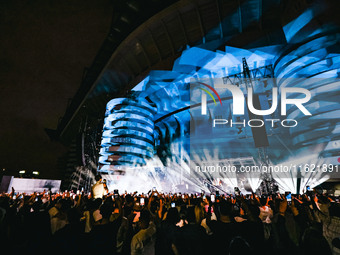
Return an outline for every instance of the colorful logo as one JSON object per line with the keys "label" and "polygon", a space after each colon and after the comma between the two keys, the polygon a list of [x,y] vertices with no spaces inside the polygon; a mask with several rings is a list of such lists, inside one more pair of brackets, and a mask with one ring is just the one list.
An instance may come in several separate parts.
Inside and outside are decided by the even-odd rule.
{"label": "colorful logo", "polygon": [[[218,98],[221,105],[222,107],[222,101],[219,95],[215,89],[209,85],[201,82],[197,82],[200,84],[208,88],[212,91],[214,92],[214,93],[217,97]],[[217,103],[213,95],[208,90],[203,88],[198,88],[201,90],[207,93],[213,100],[215,104],[216,106],[217,104]]]}
{"label": "colorful logo", "polygon": [[[256,115],[269,115],[273,113],[277,108],[279,106],[278,101],[278,96],[279,94],[277,86],[272,88],[272,104],[270,108],[265,110],[260,109],[256,109],[253,102],[253,88],[248,87],[246,96],[243,92],[238,86],[232,85],[224,85],[223,89],[231,91],[233,102],[233,115],[244,115],[245,111],[245,99],[247,99],[247,104],[248,110],[252,113]],[[311,93],[307,89],[294,87],[292,88],[288,88],[282,87],[280,93],[281,91],[281,115],[284,116],[287,114],[287,105],[294,105],[305,115],[313,115],[302,105],[308,102],[311,98]],[[201,98],[201,115],[207,115],[207,101],[206,94],[208,94],[213,100],[216,106],[217,103],[212,93],[204,88],[198,88],[207,93],[202,93]],[[196,82],[210,89],[217,96],[222,106],[222,101],[219,95],[215,89],[211,86],[207,84],[200,82]],[[304,95],[304,97],[299,97],[292,99],[287,96],[288,93],[295,94],[299,93]]]}

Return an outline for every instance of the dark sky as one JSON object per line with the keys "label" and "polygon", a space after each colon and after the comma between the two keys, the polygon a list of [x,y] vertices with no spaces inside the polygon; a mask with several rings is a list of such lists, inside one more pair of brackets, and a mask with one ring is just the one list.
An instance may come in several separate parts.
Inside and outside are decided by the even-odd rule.
{"label": "dark sky", "polygon": [[109,30],[113,9],[112,0],[33,0],[29,1],[1,0],[0,5],[0,136],[0,169],[5,168],[12,171],[17,171],[22,169],[40,171],[42,178],[61,178],[56,169],[57,158],[65,152],[65,148],[57,142],[51,142],[45,132],[44,128],[55,129],[59,118],[64,114],[69,98],[73,97],[80,85],[84,67],[90,66]]}

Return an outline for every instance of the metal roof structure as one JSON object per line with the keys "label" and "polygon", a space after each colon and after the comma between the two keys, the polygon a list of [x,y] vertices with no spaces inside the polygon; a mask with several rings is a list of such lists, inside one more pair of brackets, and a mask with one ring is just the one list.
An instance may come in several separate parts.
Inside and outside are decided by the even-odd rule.
{"label": "metal roof structure", "polygon": [[[50,135],[67,145],[76,137],[82,135],[82,161],[85,166],[85,157],[86,137],[91,129],[96,132],[99,138],[107,102],[124,98],[133,90],[141,93],[154,92],[153,87],[166,87],[168,91],[162,90],[158,93],[151,93],[149,99],[157,108],[154,135],[167,136],[161,134],[163,130],[168,130],[163,119],[168,117],[168,107],[157,107],[164,103],[169,95],[173,96],[176,91],[170,91],[176,80],[183,74],[215,72],[221,77],[221,72],[229,66],[228,76],[233,75],[233,79],[238,78],[237,71],[242,64],[238,62],[246,56],[250,63],[258,63],[251,68],[258,71],[269,64],[273,70],[280,86],[293,86],[288,78],[314,77],[324,73],[330,73],[331,77],[337,77],[338,64],[334,60],[338,58],[339,23],[335,7],[337,1],[283,0],[193,0],[167,1],[149,0],[142,3],[138,1],[125,1],[119,0],[116,4],[110,31],[91,67],[85,73],[81,86],[69,106],[55,131],[49,131]],[[298,128],[291,134],[298,137],[293,141],[302,146],[307,146],[309,142]],[[180,104],[173,104],[173,114],[179,111]],[[273,59],[268,63],[259,63],[260,59]],[[94,157],[98,156],[99,150],[97,145],[97,151],[92,148]],[[182,118],[173,118],[174,123]],[[159,128],[158,122],[166,127]],[[331,139],[337,139],[335,132]],[[101,150],[103,154],[112,152]],[[116,160],[110,156],[108,160]],[[186,110],[188,105],[183,105]],[[148,86],[152,89],[146,90]]]}
{"label": "metal roof structure", "polygon": [[79,128],[79,124],[84,115],[97,116],[102,116],[105,111],[105,105],[112,98],[124,96],[128,91],[141,81],[152,70],[170,70],[175,60],[181,55],[182,51],[190,47],[194,46],[212,50],[224,49],[224,45],[246,48],[251,48],[275,44],[285,43],[280,17],[285,5],[279,0],[234,0],[230,1],[218,0],[196,0],[166,1],[149,0],[142,3],[138,1],[118,1],[113,16],[111,28],[107,37],[97,55],[92,65],[85,73],[80,87],[59,123],[56,132],[48,132],[65,144],[70,142]]}

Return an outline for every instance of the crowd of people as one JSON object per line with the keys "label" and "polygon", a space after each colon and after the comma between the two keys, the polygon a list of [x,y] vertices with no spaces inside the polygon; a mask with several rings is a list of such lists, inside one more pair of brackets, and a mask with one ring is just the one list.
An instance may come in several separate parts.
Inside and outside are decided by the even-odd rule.
{"label": "crowd of people", "polygon": [[310,191],[305,194],[292,196],[291,201],[287,200],[284,194],[272,194],[264,196],[235,194],[208,194],[162,193],[151,189],[147,194],[129,193],[119,194],[116,190],[109,192],[99,176],[97,182],[92,188],[91,194],[80,191],[69,191],[53,193],[49,191],[30,194],[12,192],[0,194],[0,237],[2,249],[14,254],[46,253],[67,254],[199,254],[239,254],[300,254],[317,255],[340,254],[340,211],[339,203],[335,197]]}

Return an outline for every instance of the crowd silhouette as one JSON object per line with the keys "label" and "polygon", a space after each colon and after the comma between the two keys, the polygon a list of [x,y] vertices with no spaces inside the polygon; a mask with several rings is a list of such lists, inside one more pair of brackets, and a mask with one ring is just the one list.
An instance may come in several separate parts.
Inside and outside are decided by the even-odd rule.
{"label": "crowd silhouette", "polygon": [[106,190],[101,196],[74,190],[55,193],[48,191],[30,194],[12,192],[0,194],[0,237],[2,250],[8,250],[10,254],[30,253],[87,254],[219,254],[231,255],[238,254],[320,254],[340,254],[340,212],[340,208],[337,198],[331,196],[310,191],[305,194],[292,196],[291,201],[287,201],[285,195],[279,193],[259,196],[255,194],[228,194],[214,195],[213,199],[209,194],[162,193],[151,189],[147,194],[110,192]]}

